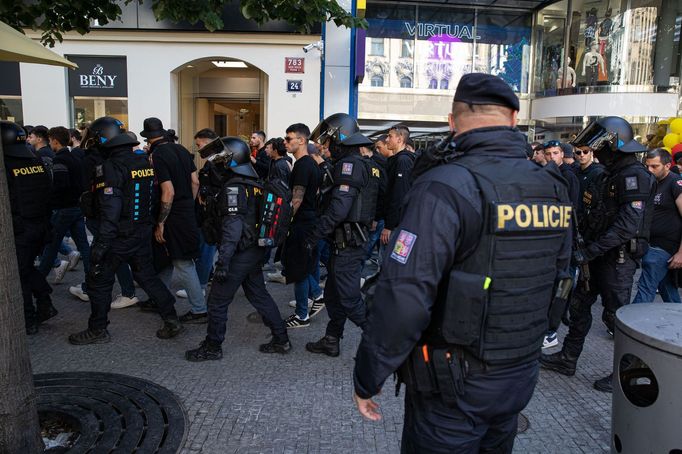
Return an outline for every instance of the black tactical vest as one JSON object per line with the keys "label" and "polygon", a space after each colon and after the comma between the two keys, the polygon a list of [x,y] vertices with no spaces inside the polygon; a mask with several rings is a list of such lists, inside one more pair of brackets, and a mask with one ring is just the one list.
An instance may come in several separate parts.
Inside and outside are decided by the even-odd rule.
{"label": "black tactical vest", "polygon": [[258,180],[236,176],[232,176],[225,183],[218,197],[218,203],[220,216],[243,215],[243,224],[241,237],[236,250],[242,251],[251,247],[257,244],[258,236],[258,229],[260,218],[263,192],[263,188]]}
{"label": "black tactical vest", "polygon": [[5,154],[4,159],[10,196],[12,219],[32,220],[39,221],[46,219],[49,213],[48,205],[51,179],[40,158],[33,158],[29,157],[23,158],[16,157]]}
{"label": "black tactical vest", "polygon": [[123,231],[134,229],[136,225],[150,225],[153,223],[152,210],[152,206],[154,187],[154,172],[146,154],[132,152],[122,160],[116,160],[117,167],[123,174],[123,184],[121,188],[123,195],[123,204],[120,219],[120,229]]}
{"label": "black tactical vest", "polygon": [[358,195],[355,199],[347,217],[343,222],[356,223],[366,225],[370,224],[374,219],[379,188],[379,179],[372,179],[368,162],[360,154],[349,154],[338,161],[334,164],[333,175],[334,185],[342,186],[347,185],[358,189]]}
{"label": "black tactical vest", "polygon": [[[463,347],[477,358],[491,365],[516,364],[539,357],[542,340],[548,329],[548,313],[557,274],[556,261],[571,224],[572,209],[564,182],[558,171],[537,167],[523,159],[500,159],[491,163],[491,158],[467,153],[448,164],[462,166],[472,174],[480,190],[483,218],[480,240],[474,251],[464,257],[458,257],[449,275],[441,284],[431,323],[425,337],[430,344],[444,343]],[[445,183],[456,188],[457,181],[449,181]]]}

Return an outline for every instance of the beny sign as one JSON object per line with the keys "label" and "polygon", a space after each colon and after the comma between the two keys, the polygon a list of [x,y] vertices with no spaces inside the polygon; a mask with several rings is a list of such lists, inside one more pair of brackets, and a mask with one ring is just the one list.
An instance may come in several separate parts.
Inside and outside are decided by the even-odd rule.
{"label": "beny sign", "polygon": [[113,97],[127,97],[127,66],[125,57],[107,57],[73,56],[69,55],[68,58],[79,65],[78,70],[73,71],[69,71],[69,90],[70,96],[90,96]]}

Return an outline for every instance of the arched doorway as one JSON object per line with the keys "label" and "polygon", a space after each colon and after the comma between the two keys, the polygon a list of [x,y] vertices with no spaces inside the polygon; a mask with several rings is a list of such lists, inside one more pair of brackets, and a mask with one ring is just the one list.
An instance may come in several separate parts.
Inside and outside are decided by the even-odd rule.
{"label": "arched doorway", "polygon": [[211,128],[221,136],[240,136],[247,140],[252,131],[263,129],[266,124],[267,74],[248,62],[222,57],[200,59],[189,62],[174,71],[177,77],[179,132],[181,144],[191,144],[195,133],[204,128]]}

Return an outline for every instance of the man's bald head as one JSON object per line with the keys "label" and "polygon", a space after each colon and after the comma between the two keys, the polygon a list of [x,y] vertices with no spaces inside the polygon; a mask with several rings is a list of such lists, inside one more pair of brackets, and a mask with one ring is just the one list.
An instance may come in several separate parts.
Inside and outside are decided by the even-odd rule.
{"label": "man's bald head", "polygon": [[450,129],[459,135],[472,129],[484,127],[504,126],[511,127],[516,127],[518,112],[508,107],[499,105],[469,104],[455,100],[452,105],[452,111],[449,116]]}

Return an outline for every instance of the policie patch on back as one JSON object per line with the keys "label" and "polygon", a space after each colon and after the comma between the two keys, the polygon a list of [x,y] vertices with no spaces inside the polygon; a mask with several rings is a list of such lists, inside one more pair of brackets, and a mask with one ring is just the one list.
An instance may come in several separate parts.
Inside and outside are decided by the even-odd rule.
{"label": "policie patch on back", "polygon": [[405,230],[401,230],[399,233],[395,243],[394,248],[390,256],[390,258],[402,264],[406,263],[417,240],[417,235]]}

